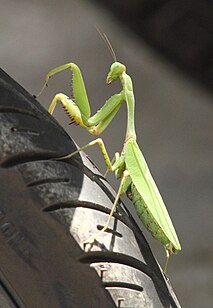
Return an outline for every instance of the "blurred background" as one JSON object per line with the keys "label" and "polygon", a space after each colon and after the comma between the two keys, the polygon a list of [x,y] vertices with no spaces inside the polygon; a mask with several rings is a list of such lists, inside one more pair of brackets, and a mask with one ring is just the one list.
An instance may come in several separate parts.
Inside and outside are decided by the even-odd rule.
{"label": "blurred background", "polygon": [[[120,91],[120,83],[107,86],[105,81],[112,58],[105,44],[97,31],[96,26],[108,35],[119,61],[124,63],[133,81],[136,100],[136,127],[138,142],[146,158],[167,205],[182,245],[182,252],[172,258],[167,272],[182,307],[212,307],[213,297],[212,287],[213,283],[213,195],[212,191],[213,151],[213,112],[211,87],[213,71],[212,63],[212,1],[143,0],[109,1],[73,0],[50,1],[2,0],[0,14],[0,34],[1,42],[0,51],[1,67],[32,94],[38,93],[42,85],[45,75],[50,69],[67,62],[75,62],[81,67],[84,76],[93,112],[96,112],[111,95]],[[117,151],[121,150],[125,135],[126,109],[124,104],[115,118],[102,137],[111,156]],[[71,76],[68,70],[52,78],[47,88],[39,100],[46,109],[57,91],[71,95]],[[68,125],[69,121],[59,106],[54,116],[79,145],[84,145],[94,138],[80,128]],[[164,264],[164,249],[142,228],[160,264]],[[105,170],[102,156],[97,147],[86,151],[102,172]],[[109,180],[115,190],[118,184],[112,176]]]}

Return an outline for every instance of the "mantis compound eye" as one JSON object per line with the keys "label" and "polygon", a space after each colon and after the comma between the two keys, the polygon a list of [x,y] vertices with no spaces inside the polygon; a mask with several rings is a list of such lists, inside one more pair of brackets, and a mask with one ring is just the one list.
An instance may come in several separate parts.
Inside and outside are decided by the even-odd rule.
{"label": "mantis compound eye", "polygon": [[109,84],[113,81],[117,80],[123,73],[124,71],[125,73],[126,69],[125,65],[122,64],[118,62],[114,62],[111,66],[110,71],[107,77],[107,84]]}

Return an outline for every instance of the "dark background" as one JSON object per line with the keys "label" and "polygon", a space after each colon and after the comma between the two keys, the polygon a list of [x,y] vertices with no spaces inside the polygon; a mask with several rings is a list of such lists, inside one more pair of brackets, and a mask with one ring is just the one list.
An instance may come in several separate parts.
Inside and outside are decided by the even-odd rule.
{"label": "dark background", "polygon": [[[212,166],[213,146],[212,95],[210,91],[212,68],[211,21],[211,1],[85,1],[81,0],[75,1],[23,1],[2,0],[1,4],[0,17],[0,29],[1,45],[0,49],[1,67],[33,94],[39,91],[47,71],[58,65],[71,61],[77,63],[83,71],[93,113],[112,95],[120,90],[120,85],[105,86],[105,80],[112,59],[95,26],[106,32],[115,50],[118,60],[126,64],[128,72],[133,79],[136,99],[136,127],[139,144],[146,158],[167,205],[182,245],[182,252],[171,259],[168,270],[169,277],[176,293],[183,307],[211,307],[213,300],[212,288],[213,282],[212,269],[213,265],[212,224],[213,211],[212,206]],[[117,116],[102,136],[111,155],[121,150],[125,133],[126,109],[123,105]],[[55,93],[60,92],[70,94],[71,77],[69,71],[52,78],[46,91],[38,100],[47,108]],[[79,145],[83,145],[94,138],[80,128],[68,125],[69,121],[60,107],[54,115]],[[159,262],[164,265],[164,249],[144,231]],[[86,151],[103,172],[104,170],[103,159],[97,147]],[[115,190],[118,184],[111,175],[110,180]],[[100,4],[106,4],[110,10]]]}
{"label": "dark background", "polygon": [[110,0],[94,0],[94,2],[100,3],[105,7],[127,27],[136,34],[139,38],[144,40],[169,60],[191,77],[198,80],[208,87],[212,89],[213,75],[213,7],[212,1],[206,0],[136,0],[130,1]]}

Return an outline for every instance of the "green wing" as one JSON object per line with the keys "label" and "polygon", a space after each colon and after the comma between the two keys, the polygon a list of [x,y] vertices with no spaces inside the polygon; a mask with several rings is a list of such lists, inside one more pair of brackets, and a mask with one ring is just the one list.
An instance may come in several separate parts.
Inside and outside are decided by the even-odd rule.
{"label": "green wing", "polygon": [[148,166],[142,153],[140,149],[137,144],[136,140],[132,139],[126,144],[125,151],[125,162],[131,178],[137,190],[142,197],[146,204],[148,208],[152,214],[167,237],[177,250],[182,250],[177,236],[171,220],[163,200],[158,189],[150,172]]}

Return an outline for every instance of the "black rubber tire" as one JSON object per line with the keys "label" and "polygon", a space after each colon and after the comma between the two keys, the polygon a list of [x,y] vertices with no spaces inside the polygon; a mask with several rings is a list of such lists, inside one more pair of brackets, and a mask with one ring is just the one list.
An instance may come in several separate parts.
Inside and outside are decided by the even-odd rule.
{"label": "black rubber tire", "polygon": [[113,228],[108,230],[92,248],[88,253],[84,251],[82,242],[97,231],[105,223],[114,199],[114,195],[106,180],[86,156],[82,153],[71,159],[60,161],[49,159],[70,153],[76,149],[75,144],[53,118],[42,107],[34,98],[4,72],[0,70],[0,222],[0,307],[74,307],[103,307],[180,307],[170,285],[158,265],[142,233],[124,206],[120,204],[113,220]]}

